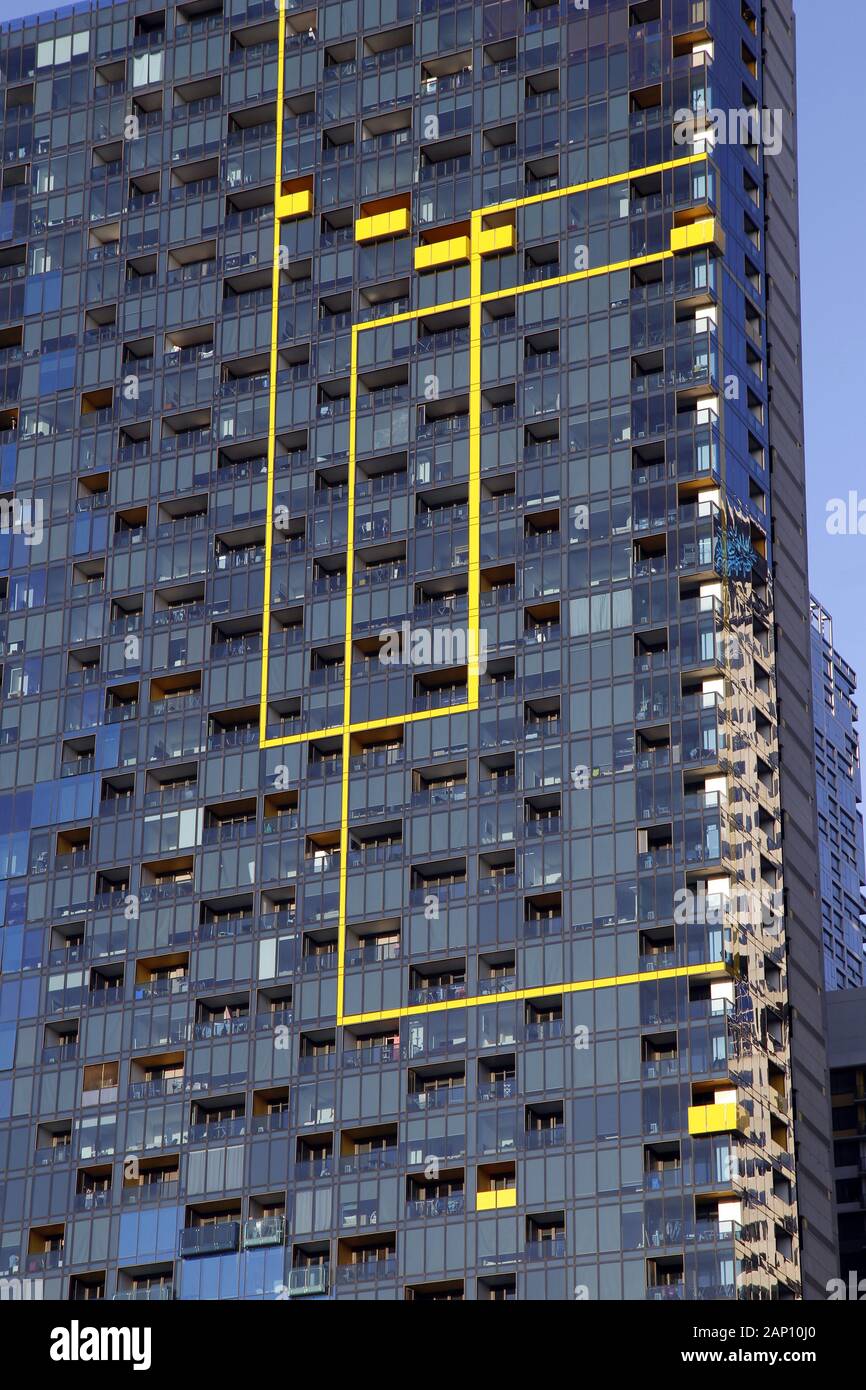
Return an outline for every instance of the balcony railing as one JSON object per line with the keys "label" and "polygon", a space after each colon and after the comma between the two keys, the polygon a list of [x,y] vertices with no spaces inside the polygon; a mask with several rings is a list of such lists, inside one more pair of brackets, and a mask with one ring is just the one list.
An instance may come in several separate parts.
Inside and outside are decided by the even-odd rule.
{"label": "balcony railing", "polygon": [[258,1248],[283,1244],[285,1236],[285,1219],[282,1215],[273,1217],[257,1218],[248,1219],[244,1224],[243,1237],[243,1244],[245,1249]]}
{"label": "balcony railing", "polygon": [[330,1266],[325,1264],[293,1269],[288,1272],[285,1293],[289,1297],[314,1296],[322,1296],[328,1293],[330,1281]]}
{"label": "balcony railing", "polygon": [[354,1264],[337,1265],[337,1283],[351,1285],[361,1282],[383,1278],[393,1278],[397,1271],[397,1264],[396,1257],[392,1255],[361,1261]]}
{"label": "balcony railing", "polygon": [[120,1301],[169,1301],[175,1299],[175,1292],[172,1284],[158,1284],[149,1287],[118,1290],[113,1296],[113,1300]]}
{"label": "balcony railing", "polygon": [[226,1253],[239,1250],[240,1223],[236,1221],[229,1221],[213,1225],[187,1228],[180,1232],[179,1254],[183,1258],[193,1256]]}
{"label": "balcony railing", "polygon": [[464,1193],[450,1195],[446,1197],[414,1200],[407,1202],[407,1216],[411,1219],[446,1216],[462,1214],[465,1209],[465,1202]]}

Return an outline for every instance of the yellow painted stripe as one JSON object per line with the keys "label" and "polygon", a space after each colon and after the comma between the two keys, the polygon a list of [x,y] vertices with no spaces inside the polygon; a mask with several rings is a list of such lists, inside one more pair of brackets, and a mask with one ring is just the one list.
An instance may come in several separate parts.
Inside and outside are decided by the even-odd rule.
{"label": "yellow painted stripe", "polygon": [[573,272],[528,284],[518,285],[506,290],[489,291],[481,296],[481,303],[484,304],[498,299],[525,294],[538,293],[546,289],[552,288],[586,279],[590,279],[624,270],[627,270],[672,259],[674,254],[670,249],[606,265]]}
{"label": "yellow painted stripe", "polygon": [[[472,221],[492,213],[556,199],[573,194],[707,161],[707,154],[698,154],[585,182],[525,198],[487,206],[471,214]],[[277,332],[279,225],[276,213],[281,195],[281,167],[275,169],[274,207],[275,214],[272,326],[267,497],[268,517],[273,511],[276,394],[275,372]],[[260,743],[263,748],[310,740],[341,729],[270,738],[266,735],[267,687],[268,675],[267,667],[272,537],[268,527],[265,549],[265,620],[263,624],[262,677]],[[591,270],[579,272],[531,285],[518,286],[508,290],[492,292],[482,297],[484,302],[514,294],[523,293],[669,258],[673,254],[669,251]],[[406,311],[353,325],[353,334],[470,306],[471,299],[463,299],[422,309]],[[279,27],[277,126],[277,148],[280,149],[283,123],[285,11],[279,10]]]}
{"label": "yellow painted stripe", "polygon": [[358,374],[357,369],[357,333],[354,327],[351,334],[350,357],[350,402],[349,417],[347,537],[345,618],[343,716],[342,745],[338,933],[337,993],[336,1008],[337,1020],[341,1020],[343,1012],[349,835],[349,781],[352,729],[351,724],[351,678],[353,631],[353,595],[357,399]]}
{"label": "yellow painted stripe", "polygon": [[571,981],[458,999],[343,1016],[339,1021],[345,1026],[387,1021],[458,1009],[479,1007],[508,1002],[540,999],[647,983],[676,978],[728,974],[728,968],[725,962],[708,962],[702,964],[592,979],[584,981]]}
{"label": "yellow painted stripe", "polygon": [[[477,703],[465,702],[429,710],[408,712],[366,721],[355,721],[348,726],[349,733],[372,732],[422,720],[469,712],[477,708]],[[276,735],[261,741],[262,748],[282,746],[288,744],[306,742],[316,739],[339,736],[343,734],[347,725],[341,724],[284,736]]]}
{"label": "yellow painted stripe", "polygon": [[[715,964],[581,982],[570,982],[524,990],[357,1015],[344,1016],[349,829],[349,773],[352,733],[369,732],[476,710],[479,704],[481,407],[482,304],[517,294],[526,294],[671,258],[671,250],[484,294],[481,275],[482,220],[485,215],[543,202],[708,160],[704,153],[475,210],[471,215],[470,298],[353,324],[351,334],[346,591],[345,670],[342,723],[331,728],[273,737],[267,736],[268,668],[275,476],[280,227],[279,212],[283,203],[281,160],[285,71],[286,11],[280,6],[278,18],[278,90],[276,128],[277,159],[274,182],[274,222],[268,442],[267,517],[265,546],[260,748],[272,748],[340,734],[342,741],[338,950],[336,1015],[338,1025],[386,1020],[405,1016],[611,987],[685,975],[714,973],[725,966]],[[351,684],[357,407],[358,384],[357,345],[359,333],[467,307],[470,312],[470,364],[468,620],[469,663],[467,701],[452,706],[351,723]]]}
{"label": "yellow painted stripe", "polygon": [[278,8],[278,58],[274,187],[274,218],[271,317],[271,336],[269,360],[269,416],[267,453],[266,520],[262,638],[260,711],[260,746],[265,746],[267,741],[268,666],[269,652],[275,473],[275,441],[277,385],[280,228],[278,212],[282,191],[282,150],[285,56],[286,9],[281,4]]}
{"label": "yellow painted stripe", "polygon": [[469,409],[469,469],[467,654],[469,659],[467,692],[469,706],[478,707],[480,687],[480,525],[481,445],[482,347],[482,304],[481,215],[473,212],[471,220],[470,286]]}
{"label": "yellow painted stripe", "polygon": [[556,189],[533,195],[486,206],[479,210],[482,216],[550,201],[582,192],[627,182],[631,180],[707,161],[708,156],[705,152],[676,159],[569,186],[563,189]]}
{"label": "yellow painted stripe", "polygon": [[[265,579],[265,620],[263,624],[263,648],[260,747],[268,748],[307,742],[312,739],[380,729],[424,719],[472,711],[478,708],[480,673],[478,661],[480,636],[480,493],[481,305],[517,294],[527,294],[570,283],[673,258],[673,251],[664,251],[600,267],[570,273],[540,282],[481,294],[481,255],[474,253],[470,262],[470,282],[477,287],[478,297],[451,302],[446,306],[408,311],[382,320],[352,325],[350,387],[348,521],[354,527],[355,439],[357,420],[357,335],[362,331],[453,309],[470,308],[470,325],[469,540],[469,611],[467,646],[475,658],[469,665],[468,702],[433,710],[409,712],[375,720],[350,723],[350,702],[344,702],[344,723],[327,728],[267,737],[267,634],[270,606],[271,532],[266,532]],[[350,683],[353,545],[347,547],[347,632],[345,643],[346,680]],[[275,449],[275,373],[272,369],[272,418],[269,441],[268,512],[273,510],[273,457]],[[272,361],[276,355],[276,336],[272,344]],[[473,496],[478,504],[473,511]]]}

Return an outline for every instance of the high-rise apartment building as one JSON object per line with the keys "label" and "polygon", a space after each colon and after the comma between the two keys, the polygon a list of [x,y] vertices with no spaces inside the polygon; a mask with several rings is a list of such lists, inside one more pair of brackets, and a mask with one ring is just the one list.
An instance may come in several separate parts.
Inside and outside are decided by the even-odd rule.
{"label": "high-rise apartment building", "polygon": [[832,618],[813,597],[811,601],[813,697],[815,716],[815,742],[825,981],[827,990],[862,987],[864,980],[866,933],[862,919],[864,908],[862,890],[866,877],[863,822],[860,809],[861,795],[860,751],[855,699],[856,675],[834,646]]}
{"label": "high-rise apartment building", "polygon": [[53,1298],[779,1299],[819,1296],[836,1270],[822,990],[800,392],[794,52],[791,0],[503,0],[322,0],[312,3],[139,2],[64,9],[0,30],[0,332],[4,606],[0,746],[2,855],[2,1272],[41,1279]]}
{"label": "high-rise apartment building", "polygon": [[827,995],[827,1035],[831,1085],[834,1146],[834,1192],[837,1210],[840,1275],[845,1284],[846,1296],[861,1299],[866,1286],[851,1293],[851,1283],[866,1278],[866,988],[836,988]]}

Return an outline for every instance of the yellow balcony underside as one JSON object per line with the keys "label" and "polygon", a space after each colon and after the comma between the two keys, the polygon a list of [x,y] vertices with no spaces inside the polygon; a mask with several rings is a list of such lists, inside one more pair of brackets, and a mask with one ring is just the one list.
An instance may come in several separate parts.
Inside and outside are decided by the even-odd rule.
{"label": "yellow balcony underside", "polygon": [[276,203],[276,213],[279,221],[311,215],[313,208],[313,196],[311,190],[302,190],[280,196]]}
{"label": "yellow balcony underside", "polygon": [[459,237],[421,245],[415,249],[414,265],[416,270],[424,271],[459,262],[468,261],[470,257],[470,240],[468,236]]}
{"label": "yellow balcony underside", "polygon": [[359,243],[366,243],[404,234],[410,230],[410,214],[408,208],[398,208],[389,211],[360,218],[355,223],[355,240]]}
{"label": "yellow balcony underside", "polygon": [[744,1115],[734,1101],[703,1106],[692,1106],[688,1108],[688,1134],[713,1134],[740,1130],[744,1128]]}
{"label": "yellow balcony underside", "polygon": [[508,224],[481,231],[480,238],[480,252],[482,256],[513,251],[516,246],[516,230],[513,225]]}
{"label": "yellow balcony underside", "polygon": [[516,1206],[517,1198],[516,1188],[508,1188],[499,1190],[478,1192],[476,1202],[477,1210],[489,1210],[506,1208]]}
{"label": "yellow balcony underside", "polygon": [[702,219],[690,224],[673,228],[671,233],[670,248],[673,253],[696,249],[713,245],[723,254],[725,249],[725,236],[717,218],[711,217]]}

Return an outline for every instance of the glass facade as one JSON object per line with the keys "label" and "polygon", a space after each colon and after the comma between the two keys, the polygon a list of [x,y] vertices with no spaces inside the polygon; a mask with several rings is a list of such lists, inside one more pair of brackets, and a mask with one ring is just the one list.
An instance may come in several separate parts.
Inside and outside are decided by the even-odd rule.
{"label": "glass facade", "polygon": [[[786,1299],[802,1289],[791,1079],[776,686],[764,194],[770,156],[757,135],[764,83],[761,7],[718,0],[452,3],[447,0],[320,0],[319,4],[194,0],[159,10],[130,2],[76,8],[0,29],[0,470],[2,481],[0,1164],[4,1171],[0,1275],[26,1274],[59,1299]],[[714,138],[715,110],[742,113],[742,138]]]}
{"label": "glass facade", "polygon": [[850,1290],[852,1275],[857,1299],[863,1290],[856,1288],[858,1282],[866,1277],[866,1044],[866,988],[835,987],[827,996],[828,1038],[832,1103],[834,1183],[839,1249],[839,1274]]}
{"label": "glass facade", "polygon": [[864,906],[862,892],[866,877],[866,860],[861,804],[860,744],[857,726],[856,675],[834,647],[831,616],[813,599],[811,603],[813,689],[821,878],[821,902],[826,989],[863,987],[866,932],[862,919]]}

